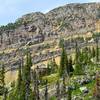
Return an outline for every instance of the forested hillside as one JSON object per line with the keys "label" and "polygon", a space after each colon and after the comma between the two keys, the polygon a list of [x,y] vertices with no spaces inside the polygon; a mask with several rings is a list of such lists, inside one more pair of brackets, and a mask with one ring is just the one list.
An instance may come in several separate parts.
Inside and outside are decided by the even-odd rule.
{"label": "forested hillside", "polygon": [[10,23],[4,26],[0,26],[0,99],[3,100],[99,100],[100,98],[100,3],[85,3],[81,4],[77,3],[78,4],[68,4],[54,9],[45,14],[40,12],[32,13],[25,15],[15,21],[15,23]]}

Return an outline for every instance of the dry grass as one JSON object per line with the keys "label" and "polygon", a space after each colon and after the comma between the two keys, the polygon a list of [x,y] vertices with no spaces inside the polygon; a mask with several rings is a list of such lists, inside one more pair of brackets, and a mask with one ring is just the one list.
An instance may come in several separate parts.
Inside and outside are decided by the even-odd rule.
{"label": "dry grass", "polygon": [[17,49],[11,48],[7,48],[7,49],[0,51],[0,53],[4,53],[2,52],[6,53],[10,53],[16,50]]}
{"label": "dry grass", "polygon": [[5,73],[5,83],[8,84],[16,80],[17,80],[18,72],[19,71],[9,71]]}

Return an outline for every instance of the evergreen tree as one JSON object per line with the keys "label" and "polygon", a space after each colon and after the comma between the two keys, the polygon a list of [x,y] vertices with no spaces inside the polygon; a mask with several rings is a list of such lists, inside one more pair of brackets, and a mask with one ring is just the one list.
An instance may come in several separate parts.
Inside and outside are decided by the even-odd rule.
{"label": "evergreen tree", "polygon": [[63,48],[64,46],[64,39],[62,38],[60,38],[59,45],[60,48]]}
{"label": "evergreen tree", "polygon": [[65,75],[63,75],[63,82],[62,93],[64,95],[64,99],[66,96],[66,88],[65,79]]}
{"label": "evergreen tree", "polygon": [[7,88],[5,86],[5,70],[4,65],[5,64],[1,63],[0,76],[0,94],[4,95],[3,96],[3,100],[7,100]]}
{"label": "evergreen tree", "polygon": [[36,94],[37,98],[36,96],[37,99],[35,100],[40,100],[39,89],[39,80],[35,80],[37,81],[36,84],[37,82],[36,89],[37,93]]}
{"label": "evergreen tree", "polygon": [[34,76],[33,74],[34,80],[34,92],[35,100],[40,100],[39,91],[39,85],[38,74],[37,76],[35,69],[34,71]]}
{"label": "evergreen tree", "polygon": [[0,73],[0,93],[2,96],[5,92],[5,80],[4,82],[5,76],[5,69],[3,63],[0,63],[1,64]]}
{"label": "evergreen tree", "polygon": [[79,52],[78,45],[76,41],[75,44],[75,62],[77,63],[78,62]]}
{"label": "evergreen tree", "polygon": [[[23,65],[22,69],[22,79],[21,85],[22,83],[21,88],[21,99],[19,100],[33,100],[32,92],[30,84],[31,84],[31,65],[32,67],[31,55],[29,51],[27,51],[26,56],[26,61],[25,65],[21,64]],[[21,74],[21,70],[19,70],[19,77],[20,75],[21,77],[20,72]],[[17,80],[21,80],[20,78]],[[21,81],[19,81],[19,82],[20,82]]]}
{"label": "evergreen tree", "polygon": [[22,90],[21,89],[22,77],[22,72],[21,67],[22,69],[21,63],[18,70],[18,74],[17,87],[18,91]]}
{"label": "evergreen tree", "polygon": [[96,55],[95,49],[96,48],[92,47],[92,57],[95,57]]}
{"label": "evergreen tree", "polygon": [[50,62],[48,62],[47,65],[47,73],[45,74],[50,75],[51,73],[51,69]]}
{"label": "evergreen tree", "polygon": [[67,72],[68,75],[68,66],[67,68],[68,64],[68,61],[66,52],[63,46],[62,51],[60,63],[60,67],[59,72],[60,70],[60,76],[62,76]]}
{"label": "evergreen tree", "polygon": [[29,100],[31,93],[30,95],[31,91],[30,87],[31,79],[31,75],[30,75],[32,63],[31,59],[31,55],[30,52],[27,51],[26,59],[26,63],[24,67],[24,73],[23,71],[24,75],[23,78],[24,76],[24,80],[23,80],[25,83],[25,100]]}
{"label": "evergreen tree", "polygon": [[65,63],[64,61],[65,65],[65,71],[64,75],[70,76],[69,75],[70,71],[68,65],[68,57],[66,51],[65,52],[65,59],[64,57]]}
{"label": "evergreen tree", "polygon": [[14,86],[12,83],[12,92],[10,92],[9,96],[9,100],[14,100],[12,99],[17,100],[25,100],[25,82],[23,81],[22,74],[23,76],[22,72],[23,62],[20,62],[18,70],[18,77],[16,87],[14,82]]}
{"label": "evergreen tree", "polygon": [[56,86],[56,94],[57,100],[60,100],[60,88],[59,79],[56,84],[57,88]]}
{"label": "evergreen tree", "polygon": [[[80,52],[80,51],[77,45],[77,41],[76,43],[76,47],[74,48],[76,48],[76,52],[74,53],[76,53],[75,60],[75,67],[74,74],[80,75],[84,73],[83,67],[83,63],[85,59],[84,58],[83,52]],[[88,57],[87,56],[87,58],[88,58]]]}
{"label": "evergreen tree", "polygon": [[72,74],[73,70],[74,71],[72,63],[72,57],[70,57],[68,61],[68,67],[69,71],[67,72],[70,72],[69,75]]}
{"label": "evergreen tree", "polygon": [[48,100],[48,81],[46,79],[45,88],[45,100]]}
{"label": "evergreen tree", "polygon": [[98,38],[96,38],[96,60],[98,63],[99,59],[99,51],[98,42]]}
{"label": "evergreen tree", "polygon": [[75,66],[74,74],[76,75],[80,75],[84,74],[84,71],[82,65],[80,63],[76,63]]}
{"label": "evergreen tree", "polygon": [[6,88],[4,89],[3,100],[7,100],[8,89]]}
{"label": "evergreen tree", "polygon": [[68,89],[67,94],[67,100],[72,100],[72,91],[69,87]]}
{"label": "evergreen tree", "polygon": [[53,72],[56,72],[58,67],[54,58],[52,58],[52,67],[51,67]]}
{"label": "evergreen tree", "polygon": [[[32,65],[31,56],[30,52],[27,51],[26,59],[26,63],[24,66],[22,62],[22,64],[20,64],[18,74],[18,78],[16,87],[13,87],[11,93],[10,91],[8,100],[34,100],[34,98],[31,88],[30,83],[31,85],[31,67]],[[6,95],[5,96],[6,98]]]}
{"label": "evergreen tree", "polygon": [[39,91],[39,81],[37,77],[36,79],[36,97],[37,99],[35,100],[40,100]]}
{"label": "evergreen tree", "polygon": [[100,72],[99,70],[96,74],[96,77],[95,81],[96,79],[94,90],[93,92],[94,100],[100,100]]}
{"label": "evergreen tree", "polygon": [[21,62],[20,62],[18,70],[18,75],[17,84],[14,97],[16,97],[16,99],[20,100],[24,100],[25,99],[25,95],[23,95],[25,91],[21,91],[23,90],[23,86],[22,75],[22,66]]}

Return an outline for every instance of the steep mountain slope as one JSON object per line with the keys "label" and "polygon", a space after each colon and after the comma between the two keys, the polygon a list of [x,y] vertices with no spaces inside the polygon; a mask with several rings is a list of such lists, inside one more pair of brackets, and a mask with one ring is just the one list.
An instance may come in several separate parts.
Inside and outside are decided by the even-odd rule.
{"label": "steep mountain slope", "polygon": [[0,29],[0,60],[5,62],[5,64],[7,67],[16,68],[20,62],[21,57],[25,55],[23,53],[26,46],[29,46],[29,48],[32,54],[33,58],[33,63],[37,63],[38,62],[43,61],[55,55],[56,56],[58,56],[60,54],[60,50],[56,49],[54,50],[56,51],[48,51],[48,49],[51,50],[51,48],[55,49],[58,44],[61,36],[62,37],[67,37],[70,35],[80,34],[84,34],[90,32],[92,32],[91,33],[96,31],[95,25],[99,19],[100,17],[100,3],[86,3],[82,4],[68,4],[64,6],[59,7],[52,10],[45,14],[39,12],[33,13],[28,14],[21,17],[22,18],[17,19],[15,23],[11,23],[5,26],[1,26]]}
{"label": "steep mountain slope", "polygon": [[[84,4],[68,4],[64,6],[56,8],[45,14],[39,13],[41,12],[32,13],[22,16],[22,18],[19,18],[13,25],[9,25],[4,27],[4,31],[3,28],[1,27],[0,29],[3,30],[1,33],[3,33],[3,37],[2,35],[1,37],[3,44],[8,45],[25,42],[27,42],[33,39],[34,35],[36,35],[36,32],[40,37],[43,36],[45,40],[47,38],[50,36],[58,35],[62,34],[60,33],[67,34],[85,33],[89,31],[94,31],[95,29],[95,24],[97,20],[99,13],[100,7],[100,3],[86,3]],[[15,24],[18,24],[17,27],[12,27],[17,25]],[[30,36],[29,33],[32,33]],[[1,44],[2,46],[2,43]]]}

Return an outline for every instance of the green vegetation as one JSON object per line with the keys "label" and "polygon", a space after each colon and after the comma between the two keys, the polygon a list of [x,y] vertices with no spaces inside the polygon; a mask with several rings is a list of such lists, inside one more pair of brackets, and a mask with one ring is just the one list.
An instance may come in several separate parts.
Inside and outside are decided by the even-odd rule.
{"label": "green vegetation", "polygon": [[29,52],[27,50],[26,57],[26,64],[24,66],[20,65],[19,68],[19,72],[18,76],[17,85],[14,87],[13,87],[12,91],[9,95],[9,96],[8,100],[14,100],[12,99],[17,100],[33,100],[33,96],[34,97],[30,86],[31,84],[31,79],[30,72],[32,64],[31,60],[31,56]]}
{"label": "green vegetation", "polygon": [[[50,100],[61,100],[62,98],[66,98],[69,100],[73,100],[71,99],[75,97],[79,98],[84,97],[81,95],[86,95],[84,98],[84,100],[90,100],[90,98],[94,97],[93,92],[98,93],[94,91],[96,81],[94,77],[96,76],[96,71],[98,71],[100,70],[99,66],[100,58],[99,52],[100,53],[99,43],[97,37],[96,38],[96,45],[91,47],[85,47],[80,49],[78,46],[77,40],[74,49],[75,57],[73,60],[71,53],[69,56],[64,46],[64,40],[60,40],[59,46],[63,49],[62,50],[60,60],[60,65],[57,65],[57,64],[54,57],[50,60],[49,61],[46,68],[42,69],[43,68],[38,69],[38,67],[33,70],[31,69],[32,65],[32,60],[30,51],[27,49],[25,53],[26,55],[25,61],[22,59],[21,58],[18,70],[18,78],[15,83],[14,81],[9,88],[5,84],[4,78],[5,71],[3,63],[0,63],[1,67],[0,74],[0,91],[1,99],[4,98],[6,98],[3,100],[40,100],[42,94],[44,100],[48,100],[50,94],[52,94],[54,95],[51,95]],[[85,87],[88,90],[87,93],[83,93],[85,92],[80,90],[81,87]],[[55,94],[52,93],[55,91]],[[70,41],[74,41],[73,39]]]}

